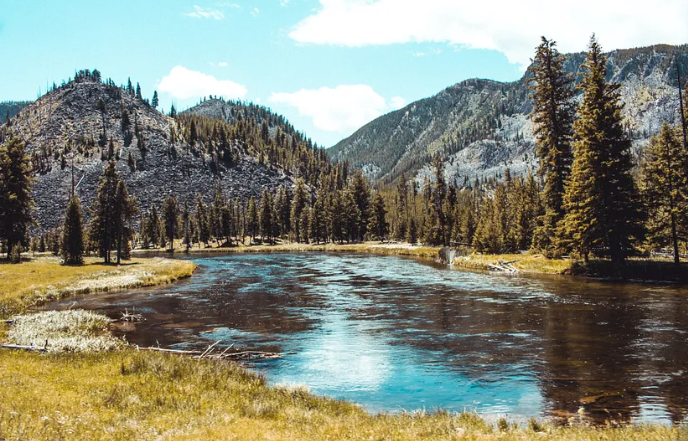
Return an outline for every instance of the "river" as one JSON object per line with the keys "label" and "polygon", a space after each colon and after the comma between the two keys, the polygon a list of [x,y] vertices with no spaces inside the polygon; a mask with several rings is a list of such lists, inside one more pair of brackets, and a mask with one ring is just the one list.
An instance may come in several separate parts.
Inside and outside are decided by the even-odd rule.
{"label": "river", "polygon": [[487,416],[505,415],[516,420],[532,417],[585,418],[600,421],[680,423],[688,413],[688,289],[684,287],[603,282],[571,277],[516,277],[450,270],[446,266],[407,258],[346,254],[306,254],[245,254],[192,257],[200,268],[192,278],[173,285],[122,293],[89,295],[47,305],[54,309],[78,307],[98,311],[113,317],[132,307],[147,318],[143,323],[122,327],[116,332],[134,344],[180,348],[204,348],[216,340],[242,348],[282,352],[285,357],[252,364],[252,368],[264,373],[272,384],[304,384],[314,393],[355,401],[371,411],[431,410],[476,411]]}

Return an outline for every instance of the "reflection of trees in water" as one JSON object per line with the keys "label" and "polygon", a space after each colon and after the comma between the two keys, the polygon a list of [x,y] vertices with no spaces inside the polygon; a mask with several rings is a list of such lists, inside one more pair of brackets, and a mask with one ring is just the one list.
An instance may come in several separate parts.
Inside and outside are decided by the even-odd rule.
{"label": "reflection of trees in water", "polygon": [[627,423],[639,410],[639,395],[643,384],[637,375],[640,361],[636,356],[637,352],[636,342],[642,337],[637,325],[643,317],[642,310],[634,305],[634,299],[619,296],[601,307],[577,303],[544,309],[543,326],[543,362],[539,367],[539,375],[542,393],[552,414],[560,416],[575,414],[582,406],[586,416],[595,420],[610,420]]}
{"label": "reflection of trees in water", "polygon": [[[538,298],[518,301],[516,294],[464,292],[440,286],[419,288],[387,285],[385,292],[369,292],[365,295],[372,301],[367,308],[357,312],[360,319],[386,319],[392,326],[375,330],[379,333],[395,333],[397,344],[412,345],[426,350],[442,352],[449,368],[459,370],[469,378],[500,377],[525,373],[521,369],[530,369],[537,378],[548,412],[561,417],[582,417],[602,422],[608,420],[627,422],[639,415],[642,400],[657,394],[675,422],[684,421],[688,407],[688,337],[686,306],[680,294],[660,297],[649,308],[644,288],[632,285],[543,281],[543,291],[564,293],[557,299]],[[662,332],[660,323],[668,323],[672,331]],[[389,295],[395,291],[404,295]]]}

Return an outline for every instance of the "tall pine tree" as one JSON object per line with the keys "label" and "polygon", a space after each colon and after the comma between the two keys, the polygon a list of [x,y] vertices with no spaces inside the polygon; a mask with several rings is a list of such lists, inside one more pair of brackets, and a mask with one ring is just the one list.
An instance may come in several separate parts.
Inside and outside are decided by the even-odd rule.
{"label": "tall pine tree", "polygon": [[20,139],[15,137],[10,139],[6,144],[0,146],[0,239],[6,242],[8,258],[15,263],[19,263],[19,259],[22,248],[27,244],[27,229],[33,221],[31,214],[34,204],[31,193],[34,180],[31,175],[30,158],[26,155],[24,142]]}
{"label": "tall pine tree", "polygon": [[625,135],[622,125],[619,85],[606,83],[607,58],[593,35],[584,66],[583,80],[580,86],[583,96],[578,118],[574,124],[574,160],[564,199],[566,213],[562,226],[562,232],[576,252],[587,260],[590,252],[597,248],[607,249],[613,262],[620,263],[625,260],[633,238],[638,238],[642,235],[641,225],[642,215],[636,188],[631,175],[632,162],[630,152],[631,142]]}
{"label": "tall pine tree", "polygon": [[563,199],[566,181],[569,175],[572,159],[571,145],[572,139],[572,128],[575,112],[573,99],[574,91],[572,86],[573,78],[564,72],[565,57],[557,50],[555,42],[542,37],[542,43],[538,46],[531,70],[533,83],[531,87],[533,106],[532,119],[535,125],[534,132],[536,138],[537,154],[540,162],[539,173],[544,179],[544,195],[545,213],[540,220],[540,225],[536,232],[534,246],[549,255],[554,255],[557,249],[556,229],[558,224],[564,217]]}
{"label": "tall pine tree", "polygon": [[645,152],[645,156],[642,166],[640,184],[641,190],[648,212],[648,239],[651,245],[663,247],[668,245],[672,248],[674,263],[679,265],[679,240],[685,240],[688,236],[688,171],[686,167],[688,163],[688,153],[683,147],[680,132],[665,123],[658,134],[652,138],[649,146]]}
{"label": "tall pine tree", "polygon": [[78,197],[75,195],[70,198],[67,208],[63,225],[61,253],[66,264],[73,265],[78,265],[83,263],[84,248],[83,233],[83,217],[80,202]]}

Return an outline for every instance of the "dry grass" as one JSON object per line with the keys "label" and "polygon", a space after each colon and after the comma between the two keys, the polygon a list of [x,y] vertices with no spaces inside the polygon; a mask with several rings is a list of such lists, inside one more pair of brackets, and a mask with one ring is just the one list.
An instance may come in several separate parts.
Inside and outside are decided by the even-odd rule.
{"label": "dry grass", "polygon": [[[422,258],[437,259],[440,247],[420,246],[411,245],[407,243],[385,244],[378,242],[366,242],[351,244],[315,244],[281,243],[274,245],[241,245],[237,247],[219,247],[212,243],[210,247],[198,246],[190,249],[189,253],[260,253],[283,252],[339,252],[362,253],[385,255],[412,256]],[[135,250],[135,254],[158,253],[166,250],[153,249],[149,250]],[[175,252],[184,252],[185,248],[180,244],[176,245]]]}
{"label": "dry grass", "polygon": [[486,271],[490,270],[490,264],[495,264],[499,262],[511,262],[515,268],[527,273],[552,274],[570,274],[577,261],[568,259],[548,259],[540,254],[505,254],[501,255],[481,254],[472,254],[467,256],[456,257],[453,264],[457,267],[472,270],[477,270]]}
{"label": "dry grass", "polygon": [[479,440],[515,440],[544,439],[558,441],[590,440],[651,441],[683,439],[679,427],[654,426],[614,428],[560,427],[545,424],[519,428],[510,424],[490,425],[474,414],[422,413],[391,415],[371,415],[351,403],[313,396],[300,388],[268,387],[264,379],[232,363],[206,361],[129,350],[98,354],[41,355],[0,350],[0,439],[71,440],[221,440]]}
{"label": "dry grass", "polygon": [[169,283],[191,275],[196,267],[192,262],[157,258],[151,259],[133,259],[119,266],[102,264],[98,259],[87,258],[85,264],[80,266],[59,265],[59,258],[44,256],[31,259],[18,265],[0,264],[0,318],[7,317],[24,312],[27,308],[70,295],[119,290]]}
{"label": "dry grass", "polygon": [[82,310],[69,310],[67,311],[47,311],[29,315],[16,317],[7,334],[7,338],[10,343],[26,346],[46,347],[48,352],[98,352],[119,349],[124,347],[124,342],[113,337],[109,330],[110,319],[104,315]]}

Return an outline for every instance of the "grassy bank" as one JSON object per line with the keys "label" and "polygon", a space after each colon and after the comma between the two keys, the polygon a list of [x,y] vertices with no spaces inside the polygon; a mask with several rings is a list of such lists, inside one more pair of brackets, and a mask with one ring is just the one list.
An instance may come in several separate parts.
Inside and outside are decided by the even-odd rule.
{"label": "grassy bank", "polygon": [[455,267],[471,270],[488,271],[492,268],[489,266],[503,262],[509,262],[517,269],[525,273],[544,274],[573,274],[573,269],[576,265],[576,261],[568,259],[548,259],[539,254],[505,254],[501,255],[479,254],[473,254],[466,256],[460,256],[455,258],[454,263]]}
{"label": "grassy bank", "polygon": [[[247,253],[312,252],[328,252],[363,253],[383,255],[412,256],[422,258],[437,259],[440,247],[416,246],[404,243],[392,244],[383,244],[379,242],[366,242],[353,244],[315,244],[281,243],[273,245],[242,245],[230,247],[219,247],[213,244],[209,247],[201,246],[195,246],[189,250],[189,254],[202,253]],[[146,250],[136,249],[134,254],[159,253],[165,253],[164,249],[150,249]],[[179,242],[174,249],[176,254],[185,253],[185,247]]]}
{"label": "grassy bank", "polygon": [[119,266],[102,264],[100,260],[87,258],[84,265],[78,266],[59,265],[59,258],[48,256],[33,258],[18,265],[0,264],[0,319],[21,313],[34,306],[70,295],[119,290],[169,283],[191,275],[195,268],[192,262],[165,259],[132,259]]}
{"label": "grassy bank", "polygon": [[273,440],[507,440],[543,439],[554,440],[662,440],[681,439],[679,429],[666,426],[611,428],[536,426],[517,428],[510,424],[490,425],[473,414],[456,415],[443,412],[428,414],[373,415],[350,403],[315,396],[300,388],[286,387],[268,387],[264,379],[232,363],[200,360],[130,350],[96,354],[41,355],[0,350],[0,439],[141,440],[151,439],[178,440],[202,439]]}

